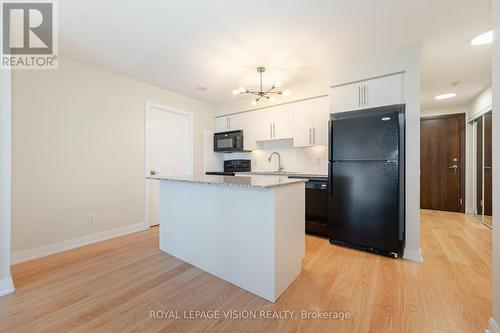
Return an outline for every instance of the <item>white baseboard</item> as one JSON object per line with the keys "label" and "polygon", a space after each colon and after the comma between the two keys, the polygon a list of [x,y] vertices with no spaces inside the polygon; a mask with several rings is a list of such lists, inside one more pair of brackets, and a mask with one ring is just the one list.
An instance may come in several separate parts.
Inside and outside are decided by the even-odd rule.
{"label": "white baseboard", "polygon": [[405,248],[403,258],[409,260],[415,261],[418,262],[422,262],[423,260],[421,249],[413,249]]}
{"label": "white baseboard", "polygon": [[0,280],[0,296],[3,296],[11,293],[15,291],[15,290],[12,278],[10,277]]}
{"label": "white baseboard", "polygon": [[93,234],[67,240],[34,248],[15,252],[11,255],[12,264],[15,264],[47,256],[53,254],[76,248],[98,242],[124,235],[148,229],[149,225],[142,223],[113,229]]}
{"label": "white baseboard", "polygon": [[490,318],[488,322],[488,329],[485,330],[485,333],[500,333],[500,329],[499,327],[493,318]]}

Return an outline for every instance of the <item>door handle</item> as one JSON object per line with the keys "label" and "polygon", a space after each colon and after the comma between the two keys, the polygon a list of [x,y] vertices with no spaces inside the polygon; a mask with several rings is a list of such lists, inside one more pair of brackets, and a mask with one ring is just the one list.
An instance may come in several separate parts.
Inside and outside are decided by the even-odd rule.
{"label": "door handle", "polygon": [[153,176],[157,174],[158,172],[155,170],[151,170],[150,173],[151,176]]}
{"label": "door handle", "polygon": [[458,165],[453,165],[448,167],[450,168],[448,169],[454,169],[456,171],[458,169]]}

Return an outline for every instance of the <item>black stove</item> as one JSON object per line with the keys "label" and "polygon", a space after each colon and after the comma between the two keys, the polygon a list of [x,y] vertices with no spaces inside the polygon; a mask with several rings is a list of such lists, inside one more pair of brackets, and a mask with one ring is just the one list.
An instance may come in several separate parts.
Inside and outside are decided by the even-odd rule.
{"label": "black stove", "polygon": [[206,172],[206,175],[215,175],[230,176],[234,176],[236,172],[250,172],[251,170],[251,160],[244,159],[240,159],[238,160],[228,160],[224,161],[224,171],[222,171]]}

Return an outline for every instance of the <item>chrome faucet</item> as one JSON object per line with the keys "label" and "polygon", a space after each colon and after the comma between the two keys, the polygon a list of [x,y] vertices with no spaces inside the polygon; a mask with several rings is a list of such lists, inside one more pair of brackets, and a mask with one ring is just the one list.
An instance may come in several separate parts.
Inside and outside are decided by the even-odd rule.
{"label": "chrome faucet", "polygon": [[277,155],[278,157],[278,172],[281,172],[284,168],[282,164],[281,157],[279,153],[278,152],[275,152],[271,153],[268,159],[268,160],[270,163],[273,155]]}

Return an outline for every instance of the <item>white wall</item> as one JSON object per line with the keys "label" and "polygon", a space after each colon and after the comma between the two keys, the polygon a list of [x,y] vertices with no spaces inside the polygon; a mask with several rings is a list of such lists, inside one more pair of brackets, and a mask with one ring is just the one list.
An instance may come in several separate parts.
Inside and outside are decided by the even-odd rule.
{"label": "white wall", "polygon": [[11,251],[11,139],[11,74],[10,70],[1,69],[0,72],[0,295],[4,295],[13,291],[13,286],[10,269],[11,259],[10,255]]}
{"label": "white wall", "polygon": [[[10,271],[11,259],[10,255],[11,251],[11,170],[11,147],[12,143],[11,130],[11,74],[10,70],[4,69],[0,69],[0,295],[4,295],[10,293],[14,290]],[[0,45],[2,40],[3,32],[2,24],[0,24]],[[3,6],[0,5],[0,17],[3,17]]]}
{"label": "white wall", "polygon": [[[493,176],[493,318],[497,325],[500,325],[500,224],[496,222],[500,220],[500,172],[493,171]],[[492,75],[493,81],[493,105],[496,109],[500,104],[500,0],[493,0],[493,23],[495,34],[495,42],[493,46],[493,71]],[[493,169],[497,171],[500,167],[500,117],[498,112],[493,111],[493,136],[492,140],[493,144]],[[499,331],[497,326],[495,332],[490,325],[491,333],[495,333]]]}
{"label": "white wall", "polygon": [[492,87],[490,86],[480,93],[473,99],[469,105],[468,120],[472,120],[484,113],[491,110],[492,102]]}
{"label": "white wall", "polygon": [[[197,174],[203,172],[203,129],[213,129],[213,108],[198,101],[118,75],[68,59],[61,58],[58,70],[17,71],[12,77],[13,93],[13,206],[12,241],[13,251],[20,251],[121,227],[144,223],[144,108],[145,100],[194,112],[194,169]],[[96,214],[96,224],[87,224],[88,213]]]}
{"label": "white wall", "polygon": [[270,141],[261,143],[262,149],[255,150],[250,153],[237,153],[225,154],[225,160],[232,159],[251,159],[252,163],[252,171],[277,171],[278,160],[277,156],[273,156],[271,162],[268,161],[268,158],[272,152],[276,152],[280,153],[284,170],[290,172],[299,172],[317,175],[328,175],[328,146],[320,146],[300,148],[294,148],[292,139],[284,140]]}

